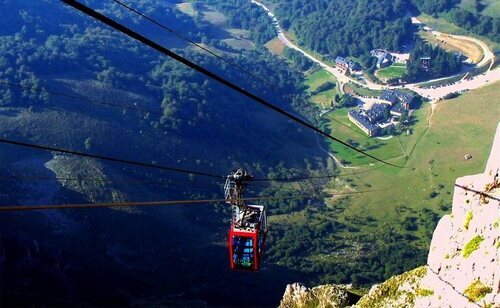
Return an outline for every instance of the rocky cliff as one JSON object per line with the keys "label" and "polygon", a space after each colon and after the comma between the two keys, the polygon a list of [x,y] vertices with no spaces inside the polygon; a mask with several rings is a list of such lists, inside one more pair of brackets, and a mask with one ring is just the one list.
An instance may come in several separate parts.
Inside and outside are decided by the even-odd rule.
{"label": "rocky cliff", "polygon": [[[500,200],[500,124],[499,124],[489,159],[484,173],[460,178],[456,181],[451,214],[441,218],[434,232],[426,265],[394,277],[378,285],[373,286],[369,292],[353,305],[353,307],[494,307],[500,307]],[[329,285],[309,289],[297,284],[288,286],[279,307],[344,307],[354,304],[348,301],[349,290],[344,287]],[[327,292],[322,292],[318,290],[332,290]]]}

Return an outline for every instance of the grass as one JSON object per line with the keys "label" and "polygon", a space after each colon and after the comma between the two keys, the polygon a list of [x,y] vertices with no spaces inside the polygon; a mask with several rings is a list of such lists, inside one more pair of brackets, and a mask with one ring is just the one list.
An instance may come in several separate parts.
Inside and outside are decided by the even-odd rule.
{"label": "grass", "polygon": [[375,90],[371,90],[367,88],[359,86],[359,85],[352,83],[347,83],[344,87],[345,92],[348,93],[353,92],[358,95],[362,96],[375,97],[379,97],[382,95],[383,91]]}
{"label": "grass", "polygon": [[379,78],[386,79],[401,78],[406,72],[406,64],[395,63],[394,64],[388,67],[377,70],[376,75]]}
{"label": "grass", "polygon": [[491,292],[492,292],[492,288],[484,284],[478,279],[473,282],[465,289],[464,294],[471,302],[477,302],[481,299],[487,294]]}
{"label": "grass", "polygon": [[484,238],[481,236],[477,235],[468,242],[465,246],[462,252],[462,256],[465,258],[468,258],[472,253],[478,249],[482,241],[484,241]]}
{"label": "grass", "polygon": [[230,46],[232,48],[238,50],[251,50],[255,49],[255,44],[250,40],[243,39],[239,39],[229,38],[231,39],[227,39],[221,40]]}
{"label": "grass", "polygon": [[470,222],[471,221],[473,217],[473,213],[472,211],[468,211],[465,218],[464,224],[464,228],[467,229],[468,229]]}
{"label": "grass", "polygon": [[275,38],[265,44],[266,47],[270,52],[279,57],[284,57],[284,53],[286,48],[286,46],[279,38]]}
{"label": "grass", "polygon": [[[399,225],[403,206],[413,211],[426,208],[438,213],[444,213],[440,206],[451,203],[454,181],[459,177],[484,171],[497,123],[500,119],[500,106],[496,105],[498,83],[467,93],[455,99],[444,101],[436,106],[428,129],[428,122],[431,109],[428,103],[415,113],[418,121],[413,125],[414,134],[407,136],[402,134],[399,138],[408,159],[406,163],[403,155],[389,161],[398,165],[405,164],[406,168],[401,169],[387,166],[381,166],[373,171],[352,177],[352,185],[361,188],[370,185],[372,189],[384,189],[379,193],[363,194],[351,196],[348,210],[340,215],[347,220],[350,215],[372,216],[389,224]],[[339,134],[341,139],[349,137],[356,140],[360,135],[333,126],[333,135]],[[420,227],[413,234],[424,239],[423,248],[427,249],[430,236]],[[384,154],[392,152],[390,145],[369,153],[385,158]],[[353,155],[349,157],[355,165],[366,160]],[[464,153],[470,153],[474,158],[468,161],[463,160]],[[342,158],[350,153],[343,150],[337,154]],[[429,198],[429,193],[433,191],[438,193],[435,198]],[[364,232],[374,232],[374,229],[363,226]],[[373,167],[366,167],[355,170],[357,172],[372,169]],[[344,170],[343,174],[349,174],[353,170]]]}
{"label": "grass", "polygon": [[485,15],[496,18],[500,18],[500,2],[499,2],[496,0],[483,0],[482,3],[486,5],[486,6],[481,13],[484,15]]}
{"label": "grass", "polygon": [[417,18],[425,24],[432,28],[432,29],[436,30],[440,32],[460,35],[464,35],[467,34],[467,31],[449,22],[442,18],[435,18],[429,15],[425,14],[420,14]]}
{"label": "grass", "polygon": [[[497,124],[500,119],[500,107],[496,104],[499,82],[467,93],[455,99],[443,101],[436,105],[431,117],[431,105],[425,104],[415,114],[417,121],[412,126],[414,134],[400,136],[399,140],[408,157],[407,162],[403,156],[388,160],[392,163],[405,166],[405,168],[396,168],[375,164],[371,166],[351,165],[359,169],[347,169],[339,168],[342,176],[331,181],[325,189],[325,193],[331,193],[332,197],[327,199],[325,208],[315,209],[312,214],[306,209],[289,214],[270,216],[273,228],[306,225],[311,228],[326,222],[336,222],[348,227],[335,227],[331,234],[320,239],[330,250],[303,255],[310,262],[320,262],[334,266],[345,266],[345,264],[355,264],[361,273],[371,268],[356,259],[369,253],[361,247],[373,247],[373,245],[393,245],[385,237],[387,229],[400,236],[411,235],[412,238],[402,240],[416,250],[427,250],[434,227],[430,218],[424,215],[424,210],[429,210],[435,213],[437,218],[448,213],[455,181],[457,177],[483,172],[488,158]],[[340,124],[331,132],[334,136],[338,133],[341,138],[359,139],[365,137]],[[416,229],[409,231],[403,225],[405,216],[416,217]],[[340,197],[333,194],[348,191],[372,191],[368,193]],[[343,124],[349,124],[344,111],[337,110],[334,118],[341,120]],[[467,161],[463,160],[463,155],[472,151],[473,159]],[[437,192],[437,196],[433,198],[428,197],[431,191]],[[375,235],[377,244],[372,241]]]}
{"label": "grass", "polygon": [[416,290],[417,297],[418,296],[424,297],[431,296],[434,294],[434,290],[430,289],[420,288]]}
{"label": "grass", "polygon": [[[332,75],[325,70],[324,69],[320,69],[306,76],[305,84],[308,88],[308,92],[311,93],[317,90],[318,87],[327,82],[331,82],[336,83],[336,80],[333,75]],[[339,93],[338,84],[335,88],[312,95],[312,101],[316,104],[320,105],[325,108],[329,107],[332,100],[336,94],[341,94]]]}
{"label": "grass", "polygon": [[221,26],[225,23],[226,19],[226,18],[223,13],[220,12],[216,10],[212,7],[207,5],[205,10],[202,13],[203,16],[202,19],[212,24]]}

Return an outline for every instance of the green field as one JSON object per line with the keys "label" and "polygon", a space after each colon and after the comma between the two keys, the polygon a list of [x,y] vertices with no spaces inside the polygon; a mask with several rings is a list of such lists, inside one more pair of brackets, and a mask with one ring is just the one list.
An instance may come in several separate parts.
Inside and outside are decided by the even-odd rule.
{"label": "green field", "polygon": [[311,96],[312,100],[315,104],[321,105],[322,107],[326,108],[330,107],[330,104],[335,95],[339,93],[338,85],[334,76],[329,73],[324,69],[320,69],[306,76],[305,84],[308,88],[307,92],[311,93],[317,90],[318,87],[327,82],[331,82],[336,84],[335,88],[324,91]]}
{"label": "green field", "polygon": [[483,15],[485,15],[496,18],[500,18],[500,2],[497,0],[483,0],[482,3],[486,5],[486,6],[482,12]]}
{"label": "green field", "polygon": [[[430,126],[428,130],[427,120],[430,110],[428,106],[419,111],[418,121],[414,127],[416,132],[409,136],[400,136],[401,141],[409,157],[404,169],[399,169],[391,167],[382,167],[374,171],[357,176],[354,183],[362,188],[365,184],[370,184],[374,188],[388,188],[382,193],[376,193],[368,195],[359,195],[351,198],[350,212],[362,214],[367,212],[379,219],[398,221],[400,217],[399,208],[403,205],[416,210],[425,207],[439,213],[451,202],[454,181],[461,176],[483,172],[489,154],[495,130],[500,118],[500,107],[497,103],[498,91],[498,83],[472,92],[452,100],[444,101],[437,106],[430,121]],[[405,160],[401,157],[390,161],[397,164],[404,164]],[[469,161],[463,160],[464,154],[471,154],[473,158]],[[429,196],[432,191],[438,194],[433,198]]]}
{"label": "green field", "polygon": [[406,72],[406,64],[395,63],[394,64],[388,67],[380,69],[376,72],[376,76],[379,78],[386,79],[401,78]]}
{"label": "green field", "polygon": [[378,97],[382,95],[383,91],[373,90],[363,87],[353,83],[348,83],[344,85],[344,90],[346,93],[353,92],[358,95],[365,96],[374,97]]}
{"label": "green field", "polygon": [[[425,262],[425,258],[436,222],[442,215],[449,212],[456,178],[484,171],[486,160],[489,155],[495,130],[500,117],[500,107],[497,102],[499,82],[453,99],[440,102],[432,113],[429,103],[416,112],[417,122],[413,125],[414,133],[410,135],[401,135],[399,139],[406,154],[389,160],[390,162],[405,167],[397,168],[376,163],[370,166],[351,166],[359,168],[340,169],[342,174],[330,182],[324,191],[330,195],[325,208],[310,208],[290,214],[274,215],[270,218],[273,228],[284,230],[310,228],[316,230],[331,222],[340,224],[329,233],[323,234],[316,245],[325,242],[325,247],[307,254],[308,261],[324,264],[328,268],[352,266],[358,272],[371,271],[372,264],[361,260],[369,251],[375,255],[386,254],[380,263],[388,265],[398,261],[389,259],[388,255],[398,252],[394,248],[420,251],[419,257],[413,260],[419,263],[410,265],[411,259],[398,259],[409,268]],[[341,138],[364,140],[362,135],[332,123],[332,134]],[[392,152],[397,153],[397,147],[391,143],[368,153],[384,158]],[[345,110],[337,110],[334,118],[346,124]],[[366,193],[347,196],[339,196],[335,194],[354,191],[366,191]],[[471,154],[473,159],[466,161],[462,158],[466,154]],[[334,272],[329,274],[332,279],[341,279]],[[364,160],[354,156],[350,158],[358,163]],[[348,152],[338,152],[339,156]]]}

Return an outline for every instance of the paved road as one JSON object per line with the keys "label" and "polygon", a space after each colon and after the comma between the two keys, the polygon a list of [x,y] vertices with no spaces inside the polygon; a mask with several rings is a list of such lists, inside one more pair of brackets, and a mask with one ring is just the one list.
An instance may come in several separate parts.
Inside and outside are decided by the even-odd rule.
{"label": "paved road", "polygon": [[[333,75],[341,85],[349,82],[354,83],[372,90],[399,89],[404,86],[388,86],[374,83],[368,80],[364,84],[347,76],[340,70],[325,63],[292,42],[287,38],[279,24],[279,22],[275,15],[263,4],[255,0],[251,0],[252,3],[261,7],[273,21],[273,24],[277,31],[277,36],[286,46],[295,50],[301,53],[306,57]],[[419,87],[419,83],[409,84],[405,85],[405,87],[414,91],[424,97],[426,97],[432,101],[436,101],[451,93],[472,90],[494,82],[500,80],[500,66],[493,70],[490,67],[487,72],[470,80],[465,79],[450,85],[445,86],[433,89],[424,89]],[[478,66],[481,66],[494,59],[494,54],[485,43],[477,39],[465,36],[451,35],[442,33],[435,31],[431,31],[435,34],[439,34],[448,35],[460,39],[471,41],[478,44],[483,50],[484,56]]]}

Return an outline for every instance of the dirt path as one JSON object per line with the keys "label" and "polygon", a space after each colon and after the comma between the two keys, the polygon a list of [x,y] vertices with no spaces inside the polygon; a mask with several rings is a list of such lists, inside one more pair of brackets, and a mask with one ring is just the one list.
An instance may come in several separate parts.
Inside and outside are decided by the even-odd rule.
{"label": "dirt path", "polygon": [[358,169],[358,167],[354,167],[344,164],[333,154],[329,151],[325,149],[324,148],[321,144],[317,135],[316,136],[316,141],[320,150],[330,156],[340,168],[349,169]]}

